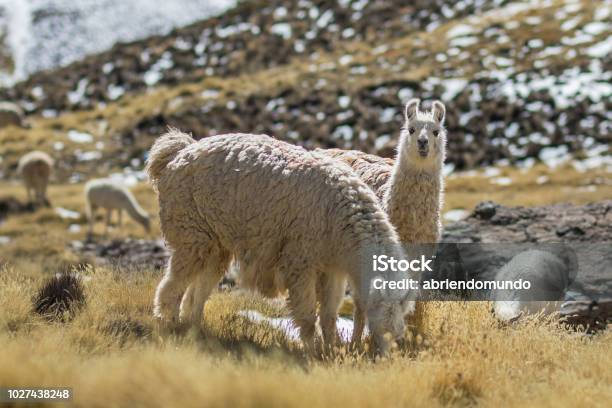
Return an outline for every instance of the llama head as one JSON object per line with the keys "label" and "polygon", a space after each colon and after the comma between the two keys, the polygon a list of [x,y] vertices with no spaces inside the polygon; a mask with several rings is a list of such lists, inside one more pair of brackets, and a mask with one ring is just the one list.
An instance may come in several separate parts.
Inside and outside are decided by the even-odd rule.
{"label": "llama head", "polygon": [[402,130],[399,148],[401,149],[400,154],[407,156],[412,164],[417,165],[427,166],[436,163],[441,163],[445,160],[446,138],[446,130],[444,126],[445,113],[446,113],[444,104],[439,101],[433,101],[430,112],[424,112],[419,110],[420,99],[412,99],[405,105],[405,121]]}
{"label": "llama head", "polygon": [[402,294],[403,298],[399,299],[395,296],[375,296],[369,306],[367,312],[369,327],[375,343],[381,352],[386,353],[393,341],[398,341],[403,338],[405,331],[405,317],[415,311],[415,302],[407,291]]}
{"label": "llama head", "polygon": [[[384,353],[392,343],[392,342],[403,338],[405,331],[405,317],[415,311],[416,305],[415,301],[418,296],[418,290],[406,288],[392,288],[385,287],[377,289],[374,285],[374,281],[372,279],[369,294],[369,298],[367,308],[367,316],[369,327],[375,342],[379,349]],[[416,278],[408,273],[399,270],[383,271],[385,280],[399,282],[403,280]],[[379,253],[389,254],[393,258],[400,260],[408,258],[405,253],[399,242],[387,246],[387,250]],[[376,276],[375,279],[383,276]]]}

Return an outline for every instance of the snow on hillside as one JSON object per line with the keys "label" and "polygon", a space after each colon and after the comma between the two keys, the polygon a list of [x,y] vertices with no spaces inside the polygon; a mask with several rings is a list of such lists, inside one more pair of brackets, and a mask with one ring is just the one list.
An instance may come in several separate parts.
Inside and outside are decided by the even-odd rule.
{"label": "snow on hillside", "polygon": [[81,58],[85,55],[105,50],[118,41],[130,41],[157,34],[164,34],[176,27],[185,25],[221,12],[234,5],[236,0],[172,0],[162,1],[140,0],[0,0],[0,41],[4,36],[4,42],[0,47],[9,48],[15,67],[10,73],[6,67],[0,67],[0,85],[10,83],[24,78],[29,74],[36,71],[68,64]]}

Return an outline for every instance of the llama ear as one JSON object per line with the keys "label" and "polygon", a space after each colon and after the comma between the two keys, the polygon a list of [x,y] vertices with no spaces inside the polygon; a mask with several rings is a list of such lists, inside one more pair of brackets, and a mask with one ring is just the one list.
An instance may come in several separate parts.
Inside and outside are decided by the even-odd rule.
{"label": "llama ear", "polygon": [[412,99],[407,102],[407,103],[405,107],[405,120],[406,122],[410,120],[415,118],[419,108],[420,99]]}
{"label": "llama ear", "polygon": [[439,123],[441,123],[444,121],[446,112],[445,107],[443,103],[439,101],[434,101],[432,105],[432,109],[434,120]]}

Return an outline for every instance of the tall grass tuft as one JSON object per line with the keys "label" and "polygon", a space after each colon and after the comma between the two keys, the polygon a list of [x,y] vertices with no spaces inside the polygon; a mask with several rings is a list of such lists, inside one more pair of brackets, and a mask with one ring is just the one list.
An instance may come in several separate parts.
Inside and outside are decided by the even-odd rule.
{"label": "tall grass tuft", "polygon": [[33,299],[34,312],[42,316],[51,321],[58,321],[65,322],[73,319],[86,302],[86,298],[81,278],[74,274],[64,272],[51,277],[44,281]]}

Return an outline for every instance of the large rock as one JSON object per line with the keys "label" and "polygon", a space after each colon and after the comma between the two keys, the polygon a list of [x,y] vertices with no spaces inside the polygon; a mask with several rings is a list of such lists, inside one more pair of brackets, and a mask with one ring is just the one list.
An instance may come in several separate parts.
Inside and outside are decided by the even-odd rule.
{"label": "large rock", "polygon": [[543,249],[554,252],[570,266],[571,282],[561,312],[569,323],[587,325],[593,328],[602,328],[612,317],[612,200],[578,206],[563,204],[531,208],[519,207],[505,207],[492,202],[481,202],[467,219],[446,226],[441,247],[447,253],[446,258],[453,257],[460,259],[463,267],[452,271],[455,279],[459,274],[468,279],[492,279],[498,270],[517,254],[527,249]]}
{"label": "large rock", "polygon": [[468,219],[447,226],[444,231],[443,242],[461,243],[459,247],[464,264],[470,265],[471,277],[491,279],[496,270],[519,252],[529,248],[540,249],[545,247],[566,257],[568,262],[578,263],[573,269],[574,290],[593,299],[612,298],[612,200],[579,206],[564,204],[532,208],[518,207],[506,207],[490,202],[480,203]]}
{"label": "large rock", "polygon": [[0,102],[0,128],[6,127],[11,125],[21,127],[24,125],[24,114],[22,109],[17,105],[13,103],[9,102]]}
{"label": "large rock", "polygon": [[579,206],[564,204],[529,208],[521,207],[507,207],[488,201],[477,205],[470,217],[462,221],[446,226],[443,235],[443,241],[450,242],[487,242],[491,243],[508,242],[586,242],[591,243],[604,241],[612,243],[612,201],[605,201]]}

